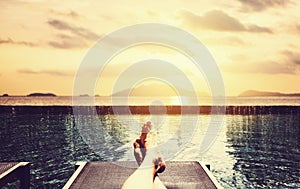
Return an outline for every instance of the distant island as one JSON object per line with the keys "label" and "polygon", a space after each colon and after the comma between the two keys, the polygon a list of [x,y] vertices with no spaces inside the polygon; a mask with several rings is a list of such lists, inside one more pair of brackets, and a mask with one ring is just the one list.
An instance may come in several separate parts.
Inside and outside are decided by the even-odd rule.
{"label": "distant island", "polygon": [[56,95],[52,93],[33,93],[26,95],[29,97],[36,97],[40,96],[45,97],[55,97]]}
{"label": "distant island", "polygon": [[278,96],[287,97],[297,97],[299,96],[300,98],[300,93],[288,93],[272,92],[260,91],[252,90],[248,90],[244,92],[237,96],[242,97],[258,97],[271,96],[275,96],[280,97]]}

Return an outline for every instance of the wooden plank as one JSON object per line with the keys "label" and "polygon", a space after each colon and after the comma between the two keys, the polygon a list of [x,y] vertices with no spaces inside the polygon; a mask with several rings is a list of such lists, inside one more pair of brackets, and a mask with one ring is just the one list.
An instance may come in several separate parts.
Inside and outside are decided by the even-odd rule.
{"label": "wooden plank", "polygon": [[[121,188],[123,184],[130,175],[135,171],[137,166],[135,162],[90,162],[83,165],[80,171],[76,171],[69,181],[65,186],[64,189],[76,189],[83,188],[87,189],[98,188],[103,188],[110,189]],[[203,165],[198,162],[194,161],[170,161],[165,163],[167,166],[166,171],[159,175],[160,180],[163,182],[168,189],[185,189],[194,188],[198,189],[205,188],[222,188],[213,177],[208,169]]]}
{"label": "wooden plank", "polygon": [[12,168],[19,163],[17,162],[0,162],[0,180],[2,176],[3,177],[5,172]]}

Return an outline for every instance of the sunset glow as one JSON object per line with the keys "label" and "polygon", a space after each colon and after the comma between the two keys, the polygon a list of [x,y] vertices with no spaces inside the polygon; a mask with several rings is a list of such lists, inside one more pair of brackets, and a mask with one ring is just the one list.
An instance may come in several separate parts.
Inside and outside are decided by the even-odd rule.
{"label": "sunset glow", "polygon": [[[0,75],[0,94],[8,93],[10,95],[24,95],[34,92],[50,92],[60,95],[72,95],[74,78],[81,62],[89,49],[103,36],[122,27],[140,23],[155,23],[168,24],[182,29],[196,36],[209,50],[215,59],[223,76],[227,96],[237,95],[246,90],[275,91],[285,93],[299,93],[300,79],[300,4],[295,1],[286,0],[282,1],[253,1],[231,0],[224,2],[215,0],[206,2],[194,1],[169,0],[153,3],[149,1],[138,1],[132,0],[122,3],[115,1],[61,1],[55,0],[51,1],[37,0],[32,1],[18,0],[0,2],[2,10],[0,16],[1,27],[0,34],[0,60],[1,64]],[[99,75],[99,82],[95,88],[95,94],[104,95],[110,95],[113,90],[114,83],[122,71],[137,61],[145,59],[161,59],[172,63],[183,71],[196,87],[197,92],[209,93],[209,89],[202,74],[195,71],[189,59],[173,49],[157,46],[146,45],[126,50],[111,60],[103,73]],[[177,77],[170,73],[170,77]]]}

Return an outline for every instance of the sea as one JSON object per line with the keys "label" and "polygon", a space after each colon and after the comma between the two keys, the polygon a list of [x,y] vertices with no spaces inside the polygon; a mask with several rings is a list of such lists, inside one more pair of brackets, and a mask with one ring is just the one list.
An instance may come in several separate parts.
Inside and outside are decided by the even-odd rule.
{"label": "sea", "polygon": [[[23,161],[30,162],[30,179],[31,188],[62,188],[74,172],[76,161],[108,161],[113,162],[134,160],[132,142],[138,137],[142,124],[149,120],[153,123],[153,130],[157,135],[160,152],[166,161],[199,161],[205,164],[209,164],[211,172],[223,188],[300,188],[300,97],[227,97],[225,104],[213,104],[210,98],[201,98],[197,106],[201,110],[197,113],[185,114],[178,110],[181,106],[180,101],[177,97],[153,100],[153,98],[112,99],[108,97],[77,97],[75,105],[73,97],[28,97],[17,96],[13,97],[0,97],[0,162],[16,162]],[[130,106],[135,112],[117,112],[120,106],[125,107]],[[8,183],[4,188],[19,188],[20,182]],[[224,111],[208,111],[213,107],[224,106]],[[156,106],[162,108],[162,112],[154,111]],[[204,112],[200,107],[205,107]]]}

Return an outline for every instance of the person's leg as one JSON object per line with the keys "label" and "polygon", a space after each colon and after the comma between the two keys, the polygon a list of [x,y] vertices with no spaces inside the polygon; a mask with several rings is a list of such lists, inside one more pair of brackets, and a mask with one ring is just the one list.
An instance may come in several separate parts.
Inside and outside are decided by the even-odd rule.
{"label": "person's leg", "polygon": [[146,154],[142,152],[146,151],[141,149],[145,149],[144,148],[143,144],[142,144],[140,139],[135,139],[137,140],[133,143],[134,149],[134,155],[137,162],[139,166],[140,166],[142,162],[145,155]]}
{"label": "person's leg", "polygon": [[156,158],[153,162],[156,170],[156,175],[155,174],[154,180],[156,176],[158,176],[157,174],[160,173],[161,173],[165,170],[166,166],[163,160],[162,161],[162,157],[160,157]]}
{"label": "person's leg", "polygon": [[164,162],[163,162],[161,157],[157,158],[159,154],[158,153],[156,139],[156,135],[154,135],[147,141],[147,135],[151,128],[151,126],[145,124],[142,128],[142,133],[139,140],[138,138],[134,143],[134,154],[137,162],[140,166],[125,182],[122,187],[122,189],[136,189],[140,188],[151,189],[155,188],[160,189],[166,189],[166,188],[157,176],[157,173],[161,173],[166,167]]}

